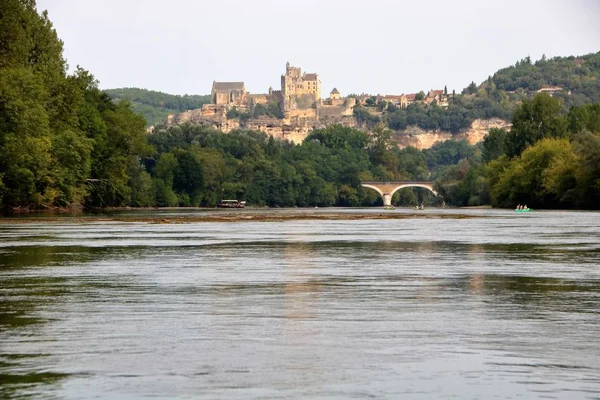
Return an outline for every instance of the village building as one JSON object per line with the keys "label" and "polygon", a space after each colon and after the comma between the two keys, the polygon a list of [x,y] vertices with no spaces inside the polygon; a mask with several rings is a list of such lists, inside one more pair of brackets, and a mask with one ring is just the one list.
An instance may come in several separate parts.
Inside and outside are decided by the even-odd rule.
{"label": "village building", "polygon": [[417,101],[416,98],[416,93],[414,93],[410,94],[402,95],[404,96],[403,103],[407,105],[404,107],[405,108],[412,104],[413,104]]}
{"label": "village building", "polygon": [[563,91],[563,88],[558,86],[545,86],[536,91],[538,92],[536,93],[546,93],[551,96],[553,96],[555,93]]}
{"label": "village building", "polygon": [[213,81],[213,84],[211,92],[211,103],[217,105],[230,105],[243,106],[247,104],[248,98],[248,92],[246,91],[244,82],[219,82]]}
{"label": "village building", "polygon": [[425,104],[430,105],[435,103],[437,105],[444,108],[448,107],[448,96],[444,94],[444,90],[430,90],[427,94],[423,101]]}

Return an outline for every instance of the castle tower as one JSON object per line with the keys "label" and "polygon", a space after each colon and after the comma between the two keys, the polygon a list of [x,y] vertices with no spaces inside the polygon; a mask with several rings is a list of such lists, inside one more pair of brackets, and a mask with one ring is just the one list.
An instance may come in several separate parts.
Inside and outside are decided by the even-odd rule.
{"label": "castle tower", "polygon": [[306,101],[306,97],[311,98],[315,101],[318,101],[321,97],[321,82],[317,73],[306,73],[302,74],[301,68],[292,66],[287,61],[285,74],[281,76],[281,90],[284,102],[284,109],[288,109],[293,108],[298,96],[302,96]]}
{"label": "castle tower", "polygon": [[332,100],[336,100],[340,99],[340,92],[336,89],[338,88],[334,88],[331,92],[330,95],[330,99]]}

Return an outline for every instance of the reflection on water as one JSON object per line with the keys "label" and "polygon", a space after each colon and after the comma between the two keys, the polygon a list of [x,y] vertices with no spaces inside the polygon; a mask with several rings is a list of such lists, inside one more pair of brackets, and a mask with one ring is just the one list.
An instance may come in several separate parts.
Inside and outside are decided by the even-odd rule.
{"label": "reflection on water", "polygon": [[80,224],[66,217],[54,222],[0,225],[0,398],[136,398],[152,396],[163,398],[446,398],[600,398],[600,227],[597,213],[533,213],[523,216],[501,211],[476,210],[477,219],[452,219],[452,211],[443,219],[364,220],[159,224],[101,222]]}

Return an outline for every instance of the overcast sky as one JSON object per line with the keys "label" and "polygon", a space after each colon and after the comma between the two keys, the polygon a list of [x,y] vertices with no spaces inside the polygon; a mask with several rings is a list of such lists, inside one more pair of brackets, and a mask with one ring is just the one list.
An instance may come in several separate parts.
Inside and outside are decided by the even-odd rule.
{"label": "overcast sky", "polygon": [[479,83],[499,69],[529,55],[534,60],[542,57],[577,55],[600,51],[600,0],[505,0],[501,1],[457,0],[402,1],[398,0],[210,0],[37,0],[39,10],[46,10],[65,45],[64,54],[72,70],[77,64],[88,70],[100,81],[101,88],[138,87],[178,94],[208,94],[213,81],[243,81],[251,93],[265,93],[269,86],[280,89],[280,77],[287,61],[305,71],[319,73],[322,82],[324,98],[336,86],[344,96],[350,93],[397,94],[444,88],[461,90],[473,80]]}

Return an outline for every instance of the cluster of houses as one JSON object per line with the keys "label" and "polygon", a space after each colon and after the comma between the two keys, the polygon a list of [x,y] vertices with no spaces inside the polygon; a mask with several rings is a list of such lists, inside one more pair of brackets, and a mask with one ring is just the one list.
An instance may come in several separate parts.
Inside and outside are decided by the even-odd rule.
{"label": "cluster of houses", "polygon": [[420,99],[417,93],[396,95],[381,95],[379,94],[375,96],[364,94],[357,96],[357,102],[363,106],[369,104],[368,99],[374,100],[378,104],[380,101],[390,103],[400,108],[405,109],[411,104],[416,103],[420,103],[428,105],[435,104],[443,108],[448,108],[448,94],[443,90],[431,90]]}

